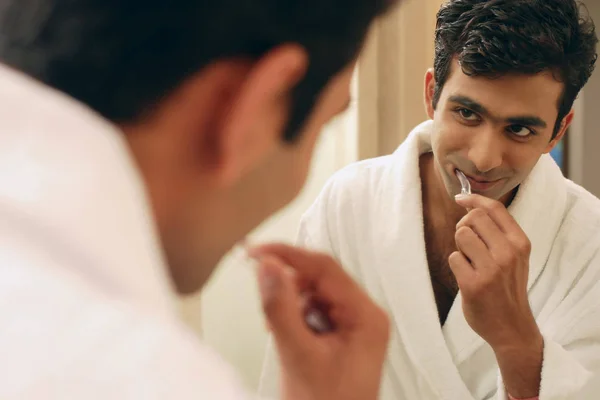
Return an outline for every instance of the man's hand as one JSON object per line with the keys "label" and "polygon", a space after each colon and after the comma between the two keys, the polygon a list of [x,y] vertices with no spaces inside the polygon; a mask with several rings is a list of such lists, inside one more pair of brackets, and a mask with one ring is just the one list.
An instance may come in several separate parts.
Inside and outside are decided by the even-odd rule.
{"label": "man's hand", "polygon": [[495,352],[508,391],[516,398],[538,396],[543,352],[543,339],[532,312],[529,304],[527,291],[531,245],[530,241],[502,203],[479,195],[457,196],[457,203],[471,211],[458,223],[455,238],[458,251],[449,256],[449,264],[455,275],[462,294],[465,318],[474,331],[490,344]]}
{"label": "man's hand", "polygon": [[[330,257],[284,245],[266,245],[251,251],[251,256],[260,260],[259,281],[264,311],[277,346],[282,368],[283,398],[287,400],[377,400],[383,365],[389,337],[389,322],[386,315]],[[328,311],[328,315],[333,325],[333,331],[323,334],[317,334],[308,327],[304,319],[303,297],[307,289]]]}

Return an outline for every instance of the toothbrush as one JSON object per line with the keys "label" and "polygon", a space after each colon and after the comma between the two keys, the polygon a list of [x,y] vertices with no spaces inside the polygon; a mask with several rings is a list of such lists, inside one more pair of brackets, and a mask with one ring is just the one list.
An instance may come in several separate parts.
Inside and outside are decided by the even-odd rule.
{"label": "toothbrush", "polygon": [[[312,293],[302,293],[304,319],[306,324],[312,331],[318,334],[324,334],[333,331],[334,326],[328,317],[325,311],[323,311],[316,301],[312,297]],[[248,251],[248,244],[245,240],[240,242],[237,247],[240,251],[238,254],[242,254],[245,262],[256,263],[260,261],[249,256]]]}
{"label": "toothbrush", "polygon": [[461,171],[457,169],[456,168],[455,173],[461,185],[461,195],[470,195],[471,193],[471,186],[469,181],[462,171]]}
{"label": "toothbrush", "polygon": [[307,306],[307,310],[304,317],[307,324],[315,333],[322,334],[333,331],[333,325],[329,319],[324,312],[313,306],[309,303]]}

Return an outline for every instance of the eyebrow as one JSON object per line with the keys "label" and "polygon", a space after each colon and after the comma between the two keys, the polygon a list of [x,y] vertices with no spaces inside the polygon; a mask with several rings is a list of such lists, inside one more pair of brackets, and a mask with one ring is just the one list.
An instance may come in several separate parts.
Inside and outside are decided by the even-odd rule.
{"label": "eyebrow", "polygon": [[[454,95],[449,98],[449,101],[464,106],[477,113],[492,117],[491,113],[482,105],[476,101],[466,96],[458,95]],[[515,116],[504,119],[504,121],[512,125],[519,125],[546,128],[547,124],[544,120],[539,117],[531,115],[524,115],[522,116]]]}

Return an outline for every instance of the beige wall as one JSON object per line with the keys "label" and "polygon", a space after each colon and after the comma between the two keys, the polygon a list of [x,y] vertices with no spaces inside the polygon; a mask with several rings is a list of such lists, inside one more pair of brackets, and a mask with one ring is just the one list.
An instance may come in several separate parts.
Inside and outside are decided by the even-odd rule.
{"label": "beige wall", "polygon": [[436,14],[443,0],[408,0],[397,10],[374,26],[359,65],[359,158],[369,158],[393,152],[412,129],[427,118],[424,110],[423,93],[423,81],[426,70],[432,66],[434,50],[434,35]]}

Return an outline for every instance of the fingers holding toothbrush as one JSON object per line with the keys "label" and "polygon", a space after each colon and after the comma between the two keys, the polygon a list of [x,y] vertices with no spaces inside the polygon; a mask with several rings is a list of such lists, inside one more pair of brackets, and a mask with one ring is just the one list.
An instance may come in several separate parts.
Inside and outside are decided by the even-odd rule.
{"label": "fingers holding toothbrush", "polygon": [[[360,288],[331,257],[285,245],[274,244],[252,249],[249,255],[260,260],[258,273],[264,312],[271,328],[280,357],[283,375],[284,398],[296,400],[300,398],[313,399],[376,399],[389,336],[389,322],[386,315]],[[306,293],[310,294],[311,307],[308,314],[298,304],[306,300]],[[323,332],[316,329],[324,316],[330,328]],[[311,318],[316,318],[318,322],[310,324]]]}
{"label": "fingers holding toothbrush", "polygon": [[457,204],[472,210],[458,223],[455,237],[458,250],[449,257],[449,264],[457,279],[462,295],[462,304],[465,317],[469,324],[494,350],[505,384],[509,392],[524,397],[530,397],[538,392],[541,374],[544,340],[529,304],[528,291],[529,261],[531,250],[531,244],[525,233],[500,201],[474,194],[457,198]]}
{"label": "fingers holding toothbrush", "polygon": [[529,304],[527,291],[531,245],[525,233],[501,202],[475,194],[456,199],[458,204],[471,210],[457,223],[455,240],[458,251],[452,254],[449,260],[449,264],[455,275],[463,296],[463,308],[467,319],[472,328],[494,348],[506,347],[523,339],[539,336],[539,331],[533,317]]}

